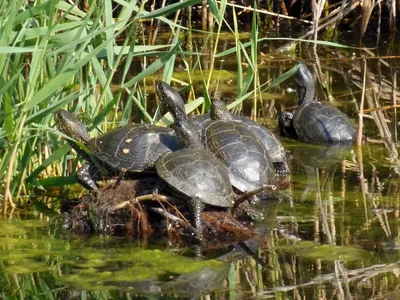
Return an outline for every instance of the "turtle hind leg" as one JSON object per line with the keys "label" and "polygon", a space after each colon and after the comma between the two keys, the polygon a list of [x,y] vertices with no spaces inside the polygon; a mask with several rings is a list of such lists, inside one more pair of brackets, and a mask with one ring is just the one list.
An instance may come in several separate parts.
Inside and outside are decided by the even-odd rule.
{"label": "turtle hind leg", "polygon": [[286,162],[280,161],[278,162],[273,162],[273,164],[275,171],[275,175],[279,177],[281,176],[285,176],[290,174],[290,171],[288,166]]}
{"label": "turtle hind leg", "polygon": [[126,169],[122,169],[119,173],[117,178],[115,182],[112,184],[112,188],[114,188],[120,184],[124,177],[124,174],[125,176],[127,170]]}
{"label": "turtle hind leg", "polygon": [[193,215],[193,221],[194,225],[197,230],[197,237],[200,241],[203,239],[203,235],[202,216],[202,212],[204,208],[204,203],[198,198],[193,198],[189,200],[189,207]]}
{"label": "turtle hind leg", "polygon": [[92,166],[91,165],[90,163],[87,163],[84,165],[79,169],[78,170],[76,175],[77,179],[78,182],[85,188],[91,190],[97,191],[98,189],[98,187],[95,182],[92,178],[90,170]]}

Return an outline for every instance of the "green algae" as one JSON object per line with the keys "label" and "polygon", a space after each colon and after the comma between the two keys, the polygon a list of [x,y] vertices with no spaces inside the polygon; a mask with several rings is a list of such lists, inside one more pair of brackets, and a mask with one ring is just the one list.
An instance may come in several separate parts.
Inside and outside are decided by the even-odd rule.
{"label": "green algae", "polygon": [[326,244],[320,245],[310,241],[301,241],[291,245],[279,245],[278,248],[280,250],[286,252],[296,253],[297,256],[309,259],[314,260],[318,259],[328,261],[333,261],[337,260],[344,261],[360,260],[361,259],[368,260],[372,258],[371,252],[365,250],[358,246],[353,245],[351,246],[346,246],[332,245]]}

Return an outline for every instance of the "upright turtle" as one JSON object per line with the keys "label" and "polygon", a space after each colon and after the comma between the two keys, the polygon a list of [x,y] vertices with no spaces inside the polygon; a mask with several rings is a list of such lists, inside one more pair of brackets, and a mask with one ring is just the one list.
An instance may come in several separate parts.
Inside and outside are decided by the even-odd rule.
{"label": "upright turtle", "polygon": [[[155,172],[155,165],[158,159],[163,155],[182,148],[177,137],[173,135],[174,131],[172,129],[148,124],[133,124],[117,128],[94,138],[90,138],[88,131],[84,124],[67,111],[60,110],[55,113],[55,119],[59,130],[76,141],[86,146],[92,155],[101,163],[113,169],[125,172]],[[88,163],[78,170],[77,175],[78,182],[88,189],[96,190],[98,189],[90,174],[90,169],[94,164],[87,153],[81,149],[75,141],[68,140],[68,143],[82,156],[86,159]]]}
{"label": "upright turtle", "polygon": [[[280,117],[279,124],[284,127],[281,129],[281,133],[286,134],[292,137],[298,136],[299,140],[304,142],[320,144],[345,143],[353,143],[356,139],[356,129],[353,123],[347,116],[334,106],[315,101],[314,98],[314,82],[311,73],[304,63],[298,62],[299,68],[295,75],[296,87],[298,102],[299,106],[294,113],[293,117],[288,113],[283,113]],[[295,130],[295,135],[293,132],[293,126]],[[293,123],[289,122],[292,118]]]}
{"label": "upright turtle", "polygon": [[[271,160],[266,149],[247,127],[243,122],[232,120],[208,120],[202,124],[201,134],[202,142],[208,151],[212,153],[225,164],[229,171],[229,176],[231,184],[241,192],[251,191],[262,187],[274,181],[274,172]],[[189,123],[188,118],[183,109],[183,100],[170,86],[163,82],[157,82],[156,87],[157,93],[160,100],[168,109],[171,113],[176,123],[182,122]],[[191,125],[196,127],[196,124]]]}

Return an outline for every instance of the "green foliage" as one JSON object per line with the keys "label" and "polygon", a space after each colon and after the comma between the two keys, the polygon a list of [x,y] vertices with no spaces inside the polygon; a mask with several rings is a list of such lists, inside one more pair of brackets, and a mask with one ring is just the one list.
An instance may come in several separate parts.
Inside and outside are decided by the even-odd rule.
{"label": "green foliage", "polygon": [[[152,11],[146,11],[144,2],[130,1],[89,1],[89,7],[84,9],[65,0],[43,1],[7,0],[0,7],[0,173],[1,194],[7,197],[19,198],[26,186],[46,187],[74,183],[73,176],[79,162],[68,163],[69,146],[62,146],[54,127],[53,113],[62,107],[84,117],[90,131],[97,134],[130,122],[132,110],[137,113],[140,122],[167,124],[171,122],[168,115],[160,119],[160,108],[153,110],[147,95],[152,93],[155,78],[169,82],[173,79],[190,88],[189,112],[202,105],[201,113],[210,106],[211,90],[223,89],[220,79],[237,81],[237,99],[230,104],[229,109],[247,100],[253,100],[253,108],[257,111],[257,101],[265,97],[264,91],[276,86],[292,75],[293,69],[267,84],[261,83],[258,74],[259,64],[259,43],[271,38],[259,38],[260,33],[257,15],[253,15],[251,33],[246,35],[240,33],[238,21],[234,13],[233,29],[226,19],[227,1],[207,1],[217,27],[216,32],[200,32],[204,42],[192,51],[191,39],[195,32],[189,30],[178,20],[167,19],[177,12],[202,2],[198,0],[188,0],[170,4]],[[146,32],[146,26],[155,20],[170,29],[171,40],[162,44],[152,45]],[[236,56],[237,74],[227,71],[222,64],[217,66],[218,60],[232,54]],[[235,48],[219,51],[221,42],[226,40],[226,33],[221,33],[224,27],[231,31],[235,39]],[[194,96],[194,89],[190,86],[195,83],[203,87],[203,97]],[[185,72],[175,72],[177,60],[185,66]],[[206,69],[203,60],[206,51],[212,53]],[[316,42],[324,45],[338,47],[342,45],[321,41]],[[190,44],[185,48],[185,41]]]}
{"label": "green foliage", "polygon": [[[168,20],[162,16],[199,2],[194,0],[179,3],[150,13],[135,1],[117,1],[120,5],[119,16],[112,15],[111,1],[92,1],[86,12],[67,1],[47,1],[31,5],[22,0],[16,0],[0,7],[0,109],[0,138],[2,149],[0,153],[0,173],[3,192],[18,196],[25,183],[41,186],[40,179],[44,177],[67,175],[65,156],[70,146],[59,147],[54,134],[52,114],[62,107],[85,114],[91,129],[107,130],[112,126],[118,126],[118,105],[124,92],[128,93],[127,107],[131,107],[133,103],[142,113],[141,118],[145,121],[154,123],[157,119],[147,111],[140,83],[147,77],[161,69],[168,63],[172,71],[176,52],[180,49],[179,26]],[[156,17],[170,25],[172,31],[177,30],[172,45],[160,45],[154,46],[136,45],[143,19]],[[159,58],[128,81],[126,75],[132,67],[134,57],[144,57],[157,54]],[[124,125],[129,119],[129,111],[125,110],[121,121]],[[119,83],[121,89],[114,95],[111,84]],[[123,70],[122,82],[116,76],[116,70]],[[58,180],[47,180],[46,184],[54,184]],[[122,44],[116,43],[123,38]]]}

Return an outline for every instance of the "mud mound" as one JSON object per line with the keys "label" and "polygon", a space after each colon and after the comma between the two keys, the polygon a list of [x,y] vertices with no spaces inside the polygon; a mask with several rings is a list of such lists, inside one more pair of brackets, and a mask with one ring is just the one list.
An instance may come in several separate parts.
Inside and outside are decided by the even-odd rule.
{"label": "mud mound", "polygon": [[[117,185],[111,185],[96,192],[89,193],[82,197],[64,201],[62,208],[64,227],[70,232],[75,234],[84,235],[95,233],[142,238],[147,238],[153,235],[163,235],[172,240],[179,240],[183,238],[193,238],[194,229],[190,223],[191,215],[185,200],[165,193],[161,194],[152,193],[154,188],[161,185],[161,180],[156,177],[145,177],[137,180],[125,180]],[[208,207],[203,213],[203,234],[206,239],[212,241],[234,241],[247,239],[254,235],[253,230],[235,218],[226,210],[215,207]]]}

